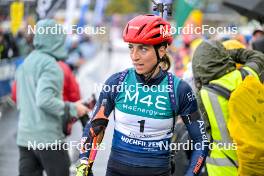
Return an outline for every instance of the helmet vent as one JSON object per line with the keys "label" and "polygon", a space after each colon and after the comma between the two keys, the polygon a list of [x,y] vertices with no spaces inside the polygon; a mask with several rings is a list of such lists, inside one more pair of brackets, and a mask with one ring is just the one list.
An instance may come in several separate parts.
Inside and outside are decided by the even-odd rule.
{"label": "helmet vent", "polygon": [[129,27],[129,25],[128,23],[126,29],[125,34],[127,35]]}
{"label": "helmet vent", "polygon": [[137,35],[139,35],[145,27],[147,25],[145,24],[138,30]]}
{"label": "helmet vent", "polygon": [[160,34],[157,34],[152,37],[153,38],[159,38],[160,36]]}

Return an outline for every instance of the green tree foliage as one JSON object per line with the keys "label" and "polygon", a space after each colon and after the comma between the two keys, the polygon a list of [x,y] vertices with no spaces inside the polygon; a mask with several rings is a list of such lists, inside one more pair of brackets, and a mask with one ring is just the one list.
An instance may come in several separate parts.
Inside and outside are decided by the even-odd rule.
{"label": "green tree foliage", "polygon": [[150,0],[110,0],[110,1],[107,7],[106,8],[106,14],[109,15],[116,13],[122,14],[137,13],[147,13],[149,12]]}

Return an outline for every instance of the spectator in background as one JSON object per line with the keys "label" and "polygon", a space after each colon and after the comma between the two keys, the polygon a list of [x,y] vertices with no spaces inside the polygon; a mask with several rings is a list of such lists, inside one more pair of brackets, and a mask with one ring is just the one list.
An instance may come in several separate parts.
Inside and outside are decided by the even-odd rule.
{"label": "spectator in background", "polygon": [[[63,84],[63,99],[66,103],[68,101],[71,102],[75,102],[80,100],[80,93],[79,86],[72,71],[68,65],[62,61],[58,61],[57,63],[58,63],[63,72],[64,79]],[[16,82],[14,82],[12,86],[12,92],[11,97],[14,102],[16,102]]]}
{"label": "spectator in background", "polygon": [[19,31],[16,37],[16,42],[18,47],[19,53],[19,55],[25,57],[34,49],[33,42],[33,34],[26,34],[22,31]]}
{"label": "spectator in background", "polygon": [[7,57],[7,43],[4,39],[4,35],[2,31],[0,31],[0,59],[8,58]]}
{"label": "spectator in background", "polygon": [[81,97],[80,98],[80,93],[79,86],[72,71],[68,65],[64,62],[62,61],[57,62],[62,69],[64,74],[63,89],[63,100],[66,101],[74,102],[79,101]]}
{"label": "spectator in background", "polygon": [[259,51],[263,53],[264,53],[264,31],[259,29],[258,29],[254,30],[254,31],[252,35],[252,41],[251,46],[252,44],[252,49]]}
{"label": "spectator in background", "polygon": [[73,34],[69,42],[69,46],[68,57],[66,61],[66,62],[70,67],[71,69],[75,71],[76,70],[83,64],[85,63],[85,60],[81,51],[79,47],[79,36],[77,34]]}
{"label": "spectator in background", "polygon": [[226,91],[231,92],[237,88],[242,81],[242,75],[237,69],[236,63],[242,64],[241,69],[257,77],[263,82],[264,76],[264,55],[256,51],[244,49],[242,44],[237,43],[237,41],[229,41],[229,43],[225,43],[226,47],[218,41],[203,41],[194,52],[192,66],[195,84],[196,87],[199,107],[202,114],[209,123],[209,127],[207,128],[210,132],[213,141],[212,145],[217,147],[212,147],[211,151],[206,161],[206,165],[209,176],[220,176],[224,175],[233,176],[238,176],[238,163],[236,150],[231,150],[219,145],[219,143],[226,142],[232,144],[233,141],[228,131],[228,127],[227,123],[230,119],[228,108],[228,99],[224,98],[225,97],[210,86],[213,85],[219,88],[220,86]]}
{"label": "spectator in background", "polygon": [[264,53],[264,36],[262,36],[262,37],[258,39],[252,43],[252,49],[259,51],[263,53]]}
{"label": "spectator in background", "polygon": [[11,33],[8,32],[4,32],[0,30],[0,59],[6,59],[19,56],[19,52],[17,46]]}
{"label": "spectator in background", "polygon": [[[61,33],[54,34],[50,31],[52,27],[58,27],[54,20],[46,19],[38,22],[36,28],[36,32],[33,43],[35,48],[24,61],[24,63],[18,68],[16,76],[17,88],[17,105],[19,112],[19,119],[17,137],[17,143],[19,147],[19,152],[20,156],[19,161],[19,175],[27,175],[41,176],[44,169],[48,176],[69,176],[69,171],[70,161],[67,151],[62,146],[65,136],[63,132],[63,123],[65,118],[74,117],[80,117],[84,115],[88,112],[88,109],[78,101],[74,103],[68,102],[63,102],[62,98],[63,74],[56,61],[66,57],[66,52],[64,47],[65,35]],[[40,27],[45,29],[45,33],[38,33]],[[44,150],[41,150],[40,146],[45,146]]]}
{"label": "spectator in background", "polygon": [[252,34],[252,42],[253,42],[259,39],[260,37],[261,39],[264,35],[264,31],[260,29],[255,29]]}

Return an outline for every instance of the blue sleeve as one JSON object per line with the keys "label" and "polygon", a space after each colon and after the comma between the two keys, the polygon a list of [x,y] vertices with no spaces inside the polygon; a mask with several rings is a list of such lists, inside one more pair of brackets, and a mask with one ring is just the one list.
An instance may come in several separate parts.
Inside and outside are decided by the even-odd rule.
{"label": "blue sleeve", "polygon": [[186,173],[186,176],[191,176],[198,175],[203,166],[204,163],[206,159],[206,157],[208,153],[208,147],[209,143],[208,138],[205,132],[205,129],[204,122],[201,117],[199,113],[199,112],[195,95],[192,90],[191,88],[185,81],[181,80],[179,84],[177,93],[179,98],[179,114],[182,118],[186,126],[193,145],[193,149],[190,161],[189,167]]}
{"label": "blue sleeve", "polygon": [[80,152],[80,159],[83,160],[87,160],[89,156],[89,150],[91,146],[89,145],[92,143],[92,139],[90,135],[91,122],[95,117],[101,106],[104,99],[106,99],[107,102],[105,106],[105,111],[104,113],[106,117],[110,117],[109,116],[114,108],[115,104],[115,100],[116,92],[114,88],[118,85],[119,77],[120,73],[116,73],[106,80],[106,81],[100,93],[99,98],[97,102],[92,113],[92,117],[91,119],[86,125],[84,129],[81,141],[82,147],[81,151]]}

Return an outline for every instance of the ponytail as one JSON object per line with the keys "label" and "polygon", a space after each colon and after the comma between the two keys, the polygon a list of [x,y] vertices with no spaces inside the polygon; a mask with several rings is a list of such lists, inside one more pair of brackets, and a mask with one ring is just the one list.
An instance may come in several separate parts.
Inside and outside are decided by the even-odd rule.
{"label": "ponytail", "polygon": [[[171,65],[171,60],[172,60],[170,56],[167,54],[166,54],[161,58],[160,59],[160,65],[162,69],[162,70],[167,71],[170,69]],[[155,51],[158,58],[159,58],[158,50],[161,46],[165,46],[163,47],[167,48],[168,44],[167,42],[162,42],[162,43],[155,45],[154,46]]]}
{"label": "ponytail", "polygon": [[170,69],[171,65],[171,57],[167,54],[165,54],[161,59],[161,64],[160,65],[162,69],[163,70],[168,71]]}

